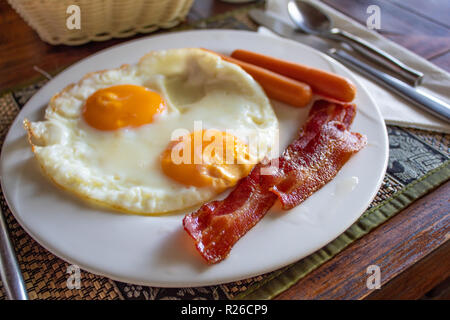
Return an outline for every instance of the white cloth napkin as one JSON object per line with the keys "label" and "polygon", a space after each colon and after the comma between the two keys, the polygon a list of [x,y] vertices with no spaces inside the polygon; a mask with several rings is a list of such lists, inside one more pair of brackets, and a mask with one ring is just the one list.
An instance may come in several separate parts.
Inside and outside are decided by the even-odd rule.
{"label": "white cloth napkin", "polygon": [[[333,21],[333,25],[362,38],[382,49],[401,60],[408,65],[417,69],[425,74],[422,84],[418,88],[423,91],[433,95],[445,101],[450,102],[450,74],[439,68],[423,58],[389,40],[330,7],[316,0],[310,0],[308,1],[320,8],[328,14]],[[365,86],[377,103],[387,124],[391,124],[428,130],[450,133],[450,125],[443,121],[421,110],[397,95],[383,88],[358,74],[354,74],[357,79]],[[293,25],[288,15],[287,8],[287,4],[290,0],[268,0],[266,6],[267,11]],[[258,32],[266,34],[276,35],[264,27],[259,27]]]}

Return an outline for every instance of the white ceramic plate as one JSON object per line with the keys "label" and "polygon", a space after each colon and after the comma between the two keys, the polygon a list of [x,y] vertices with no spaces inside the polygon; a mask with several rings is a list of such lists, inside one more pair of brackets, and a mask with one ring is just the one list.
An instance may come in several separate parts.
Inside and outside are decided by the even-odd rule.
{"label": "white ceramic plate", "polygon": [[[364,211],[375,195],[382,181],[387,164],[388,152],[387,133],[379,110],[367,91],[355,80],[350,71],[321,53],[295,42],[242,31],[191,31],[150,37],[133,41],[104,50],[75,64],[61,73],[49,82],[31,98],[12,125],[4,144],[1,160],[2,187],[8,203],[16,218],[29,234],[47,249],[65,260],[91,272],[129,283],[168,287],[197,286],[222,283],[246,278],[274,270],[304,257],[325,245],[347,229]],[[41,173],[28,145],[22,123],[25,117],[33,121],[43,118],[43,111],[51,97],[70,83],[78,81],[84,74],[97,70],[116,67],[125,63],[133,64],[148,51],[182,47],[202,47],[229,54],[235,48],[243,48],[298,62],[340,74],[351,79],[356,83],[358,91],[356,101],[359,109],[351,130],[365,134],[368,138],[368,145],[348,162],[339,173],[337,177],[299,206],[289,211],[273,210],[235,245],[227,259],[215,265],[207,265],[196,251],[193,242],[182,228],[183,214],[158,217],[119,214],[92,207],[56,187]],[[279,117],[281,142],[282,147],[286,146],[305,119],[307,110],[294,108],[274,103],[274,108]]]}

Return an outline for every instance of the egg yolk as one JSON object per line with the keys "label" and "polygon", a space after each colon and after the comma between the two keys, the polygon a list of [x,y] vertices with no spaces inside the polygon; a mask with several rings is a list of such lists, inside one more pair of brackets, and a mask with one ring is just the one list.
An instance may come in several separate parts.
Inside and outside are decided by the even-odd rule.
{"label": "egg yolk", "polygon": [[232,134],[227,133],[216,130],[203,130],[201,131],[195,131],[188,135],[182,136],[177,140],[170,143],[161,155],[161,167],[165,175],[178,182],[187,186],[204,187],[211,187],[217,191],[221,191],[236,184],[242,178],[249,174],[255,164],[255,160],[250,156],[247,145]]}
{"label": "egg yolk", "polygon": [[159,94],[142,86],[126,84],[127,85],[118,85],[100,89],[95,92],[87,99],[83,109],[82,114],[86,122],[93,127],[100,130],[114,130],[126,127],[138,127],[152,122],[155,115],[162,112],[165,107],[164,101]]}

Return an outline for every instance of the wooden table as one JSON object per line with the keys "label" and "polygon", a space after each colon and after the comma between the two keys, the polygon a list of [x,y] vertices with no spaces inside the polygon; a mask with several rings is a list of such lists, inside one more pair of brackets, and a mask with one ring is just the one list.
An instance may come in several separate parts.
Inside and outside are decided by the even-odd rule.
{"label": "wooden table", "polygon": [[[314,271],[276,298],[280,299],[385,299],[450,298],[450,216],[450,181],[413,204]],[[381,33],[390,39],[402,45],[446,70],[450,72],[450,2],[441,0],[322,0],[364,24],[367,17],[366,9],[370,5],[379,5],[381,9]],[[0,91],[38,76],[34,66],[47,71],[58,70],[104,48],[127,40],[117,39],[74,47],[62,46],[51,46],[41,41],[33,30],[27,26],[5,1],[1,1],[0,9]],[[228,4],[215,0],[197,0],[188,16],[188,21],[193,21],[244,6]],[[369,265],[377,265],[381,267],[382,285],[380,290],[368,290],[366,284],[367,277],[366,270]],[[138,38],[145,35],[139,35],[132,38]]]}

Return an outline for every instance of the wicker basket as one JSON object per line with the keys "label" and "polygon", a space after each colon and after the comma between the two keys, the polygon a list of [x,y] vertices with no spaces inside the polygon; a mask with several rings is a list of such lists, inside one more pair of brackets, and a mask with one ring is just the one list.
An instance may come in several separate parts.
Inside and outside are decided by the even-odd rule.
{"label": "wicker basket", "polygon": [[[194,0],[7,0],[10,4],[32,28],[36,30],[42,40],[54,45],[58,44],[79,45],[91,41],[102,41],[114,38],[128,37],[138,33],[148,33],[161,28],[170,28],[181,22],[186,16]],[[67,23],[74,12],[66,9],[72,5],[77,5],[80,10],[80,29],[68,29]]]}

